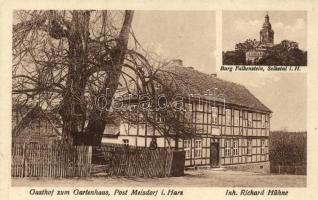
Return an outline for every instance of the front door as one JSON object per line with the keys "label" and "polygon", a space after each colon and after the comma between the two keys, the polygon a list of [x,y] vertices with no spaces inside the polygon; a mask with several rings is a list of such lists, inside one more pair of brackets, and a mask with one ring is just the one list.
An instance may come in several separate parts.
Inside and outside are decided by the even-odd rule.
{"label": "front door", "polygon": [[219,143],[217,142],[211,142],[210,149],[210,161],[211,167],[219,167]]}

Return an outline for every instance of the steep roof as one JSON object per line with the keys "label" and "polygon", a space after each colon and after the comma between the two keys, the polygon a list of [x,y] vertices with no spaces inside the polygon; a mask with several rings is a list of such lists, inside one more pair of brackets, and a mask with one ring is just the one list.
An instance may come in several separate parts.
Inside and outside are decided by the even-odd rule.
{"label": "steep roof", "polygon": [[[37,105],[31,107],[24,115],[20,121],[13,127],[12,132],[13,137],[18,137],[21,132],[35,119],[37,118],[40,119],[46,119],[51,125],[57,135],[61,135],[60,131],[56,127],[48,115]],[[17,108],[18,106],[14,105],[13,108]]]}
{"label": "steep roof", "polygon": [[216,102],[217,101],[223,102],[224,97],[226,103],[261,111],[266,112],[273,112],[267,107],[258,99],[247,89],[243,85],[228,81],[226,81],[216,77],[215,75],[209,75],[195,70],[191,67],[173,66],[168,66],[165,70],[169,71],[173,75],[163,77],[167,83],[173,77],[175,85],[173,84],[177,94],[188,96],[190,94],[196,95],[197,94],[201,94],[201,98],[204,98],[208,100],[212,100],[211,96],[205,95],[209,89],[211,95],[213,92],[214,88],[217,88],[214,93],[220,98],[216,98]]}

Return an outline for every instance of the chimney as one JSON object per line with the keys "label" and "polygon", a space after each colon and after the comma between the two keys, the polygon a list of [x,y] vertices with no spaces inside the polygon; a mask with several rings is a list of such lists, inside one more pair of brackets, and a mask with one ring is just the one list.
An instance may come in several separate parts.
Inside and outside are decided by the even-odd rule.
{"label": "chimney", "polygon": [[173,66],[182,67],[183,65],[183,61],[180,59],[175,59],[171,60],[170,64],[171,62],[171,66]]}

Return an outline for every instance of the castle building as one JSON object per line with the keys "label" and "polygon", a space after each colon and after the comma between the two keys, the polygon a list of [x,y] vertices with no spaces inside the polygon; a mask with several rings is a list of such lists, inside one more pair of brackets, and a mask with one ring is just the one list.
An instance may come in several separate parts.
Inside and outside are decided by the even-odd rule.
{"label": "castle building", "polygon": [[269,23],[269,18],[268,14],[266,14],[265,19],[265,21],[263,25],[261,30],[260,31],[260,40],[261,44],[268,46],[272,46],[274,43],[274,31],[272,29],[270,21]]}
{"label": "castle building", "polygon": [[266,56],[266,52],[268,48],[270,48],[274,46],[274,32],[271,25],[269,16],[267,13],[265,16],[265,21],[260,31],[260,42],[257,43],[257,47],[256,45],[252,50],[247,51],[245,55],[246,57],[246,63],[249,64],[256,64],[259,60],[265,56]]}

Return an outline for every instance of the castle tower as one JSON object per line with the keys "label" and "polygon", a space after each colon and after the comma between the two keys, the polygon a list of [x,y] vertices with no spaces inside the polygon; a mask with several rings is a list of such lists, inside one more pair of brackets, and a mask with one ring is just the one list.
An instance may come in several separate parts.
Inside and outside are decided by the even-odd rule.
{"label": "castle tower", "polygon": [[266,14],[265,19],[265,21],[261,30],[260,31],[260,40],[261,44],[267,45],[270,46],[274,44],[274,31],[272,29],[270,21],[269,23],[269,18],[268,14]]}

